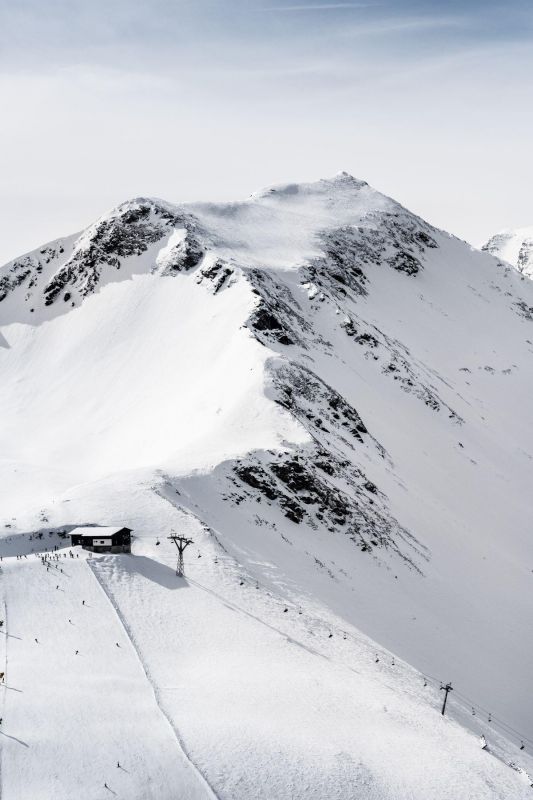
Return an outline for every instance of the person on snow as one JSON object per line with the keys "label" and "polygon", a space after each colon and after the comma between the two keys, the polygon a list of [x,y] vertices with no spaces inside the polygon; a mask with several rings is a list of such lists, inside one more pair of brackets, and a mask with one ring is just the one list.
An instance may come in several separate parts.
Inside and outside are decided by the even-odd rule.
{"label": "person on snow", "polygon": [[487,749],[487,742],[485,736],[482,734],[480,738],[480,744],[482,749],[485,750]]}

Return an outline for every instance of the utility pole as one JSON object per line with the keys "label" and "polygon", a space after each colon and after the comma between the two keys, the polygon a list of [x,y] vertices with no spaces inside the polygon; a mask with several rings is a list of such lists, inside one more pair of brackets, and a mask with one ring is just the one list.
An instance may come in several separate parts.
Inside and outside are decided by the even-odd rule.
{"label": "utility pole", "polygon": [[176,575],[180,576],[184,576],[184,552],[187,546],[193,543],[193,539],[188,539],[182,536],[179,536],[173,533],[167,538],[174,542],[178,550],[178,560],[176,570]]}
{"label": "utility pole", "polygon": [[444,686],[441,685],[440,689],[445,691],[445,692],[442,709],[441,713],[444,717],[448,694],[449,692],[453,690],[451,683],[448,683]]}

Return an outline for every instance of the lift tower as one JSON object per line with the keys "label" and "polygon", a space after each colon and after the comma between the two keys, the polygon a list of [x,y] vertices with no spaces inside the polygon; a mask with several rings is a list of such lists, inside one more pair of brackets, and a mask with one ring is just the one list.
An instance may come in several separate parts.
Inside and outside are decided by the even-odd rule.
{"label": "lift tower", "polygon": [[167,538],[174,542],[178,550],[178,560],[176,570],[176,575],[182,577],[184,576],[184,552],[187,546],[193,543],[193,540],[182,536],[177,535],[173,533]]}

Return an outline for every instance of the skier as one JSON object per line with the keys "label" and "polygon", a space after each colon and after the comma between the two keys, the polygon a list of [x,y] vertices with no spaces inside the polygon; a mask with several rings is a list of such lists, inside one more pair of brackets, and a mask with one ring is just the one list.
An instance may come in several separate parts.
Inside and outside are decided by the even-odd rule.
{"label": "skier", "polygon": [[482,749],[485,750],[487,749],[487,744],[485,736],[482,734],[480,738],[480,744]]}

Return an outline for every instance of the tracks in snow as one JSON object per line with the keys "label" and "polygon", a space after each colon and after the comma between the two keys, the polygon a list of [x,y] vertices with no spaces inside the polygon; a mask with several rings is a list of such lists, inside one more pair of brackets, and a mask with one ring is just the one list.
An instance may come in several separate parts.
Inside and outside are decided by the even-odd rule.
{"label": "tracks in snow", "polygon": [[89,559],[86,562],[101,590],[107,599],[120,623],[135,653],[142,670],[152,690],[156,704],[172,732],[181,755],[186,761],[204,789],[206,798],[210,800],[219,800],[218,796],[205,776],[192,759],[179,732],[172,722],[170,717],[164,709],[158,689],[142,656],[134,635],[124,616],[115,600]]}

